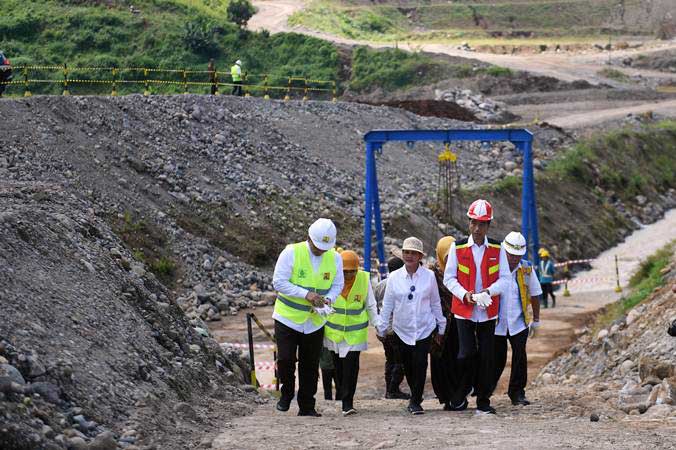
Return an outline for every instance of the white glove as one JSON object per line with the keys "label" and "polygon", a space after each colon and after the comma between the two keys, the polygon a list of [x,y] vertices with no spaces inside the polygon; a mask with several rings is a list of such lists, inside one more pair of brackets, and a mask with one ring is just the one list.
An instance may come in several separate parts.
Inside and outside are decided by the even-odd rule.
{"label": "white glove", "polygon": [[476,302],[480,307],[485,308],[489,307],[492,303],[492,299],[488,293],[486,292],[481,292],[483,293],[476,294],[472,294],[472,300]]}
{"label": "white glove", "polygon": [[529,337],[534,337],[535,334],[538,327],[539,329],[540,325],[540,322],[538,321],[533,321],[528,325],[529,329]]}
{"label": "white glove", "polygon": [[331,314],[335,312],[331,305],[326,304],[322,307],[313,307],[313,308],[317,314],[324,318],[328,317]]}

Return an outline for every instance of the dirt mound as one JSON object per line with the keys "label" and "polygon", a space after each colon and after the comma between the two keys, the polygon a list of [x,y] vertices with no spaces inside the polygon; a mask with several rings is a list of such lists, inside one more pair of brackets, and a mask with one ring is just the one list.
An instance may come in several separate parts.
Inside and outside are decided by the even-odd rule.
{"label": "dirt mound", "polygon": [[404,109],[421,116],[437,117],[446,118],[468,122],[477,122],[476,116],[469,110],[460,106],[455,103],[436,100],[396,100],[392,101],[366,103],[377,106],[387,106]]}

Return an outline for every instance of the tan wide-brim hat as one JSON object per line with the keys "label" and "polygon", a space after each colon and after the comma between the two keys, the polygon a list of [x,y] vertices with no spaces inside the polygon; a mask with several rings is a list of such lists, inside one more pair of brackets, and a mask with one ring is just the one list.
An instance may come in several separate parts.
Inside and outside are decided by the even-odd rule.
{"label": "tan wide-brim hat", "polygon": [[419,253],[424,256],[425,256],[423,249],[423,244],[421,240],[415,237],[409,237],[404,240],[402,247],[402,253],[404,250],[415,251]]}

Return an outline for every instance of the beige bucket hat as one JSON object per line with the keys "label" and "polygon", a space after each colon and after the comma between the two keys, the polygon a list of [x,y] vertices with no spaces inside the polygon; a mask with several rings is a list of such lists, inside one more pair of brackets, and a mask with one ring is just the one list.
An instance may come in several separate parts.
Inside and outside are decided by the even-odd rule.
{"label": "beige bucket hat", "polygon": [[415,237],[409,237],[404,240],[402,247],[402,251],[407,250],[419,252],[421,255],[425,256],[423,249],[423,244],[421,240]]}

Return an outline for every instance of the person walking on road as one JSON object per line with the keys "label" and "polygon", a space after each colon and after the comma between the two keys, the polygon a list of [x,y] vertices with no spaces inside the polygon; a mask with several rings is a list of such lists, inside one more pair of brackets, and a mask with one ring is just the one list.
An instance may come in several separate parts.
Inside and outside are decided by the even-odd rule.
{"label": "person walking on road", "polygon": [[[411,399],[408,393],[401,391],[400,386],[404,378],[404,370],[396,338],[390,325],[381,342],[383,346],[385,357],[385,375],[384,373],[386,387],[385,394],[385,399]],[[374,288],[374,293],[378,308],[378,312],[381,313],[383,300],[388,278],[384,278]],[[403,260],[397,256],[392,256],[387,263],[389,274],[404,266]]]}
{"label": "person walking on road", "polygon": [[276,406],[278,411],[288,411],[294,395],[296,362],[298,362],[299,388],[297,398],[299,409],[298,416],[322,416],[315,409],[315,396],[317,389],[319,362],[323,341],[326,310],[326,305],[333,303],[342,291],[344,282],[343,277],[342,258],[333,249],[336,239],[336,227],[330,219],[320,218],[309,227],[307,240],[289,245],[280,253],[273,274],[273,285],[278,294],[276,299],[273,313],[275,336],[278,350],[277,361],[279,377],[281,384],[281,397]]}
{"label": "person walking on road", "polygon": [[358,380],[360,352],[367,350],[368,330],[369,325],[376,327],[379,322],[376,303],[370,281],[369,273],[359,270],[359,257],[354,251],[346,250],[341,253],[344,278],[344,287],[333,305],[334,312],[328,316],[324,333],[324,345],[331,353],[336,373],[337,383],[337,391],[342,402],[342,415],[346,416],[358,413],[354,406],[354,396]]}
{"label": "person walking on road", "polygon": [[242,96],[242,71],[241,67],[242,63],[241,60],[237,60],[231,68],[231,75],[232,79],[233,87],[231,94],[232,95]]}
{"label": "person walking on road", "polygon": [[[404,240],[402,251],[404,266],[390,274],[385,291],[378,335],[381,340],[391,324],[400,350],[407,381],[411,391],[411,397],[407,410],[414,415],[423,414],[422,401],[428,363],[428,355],[432,338],[441,343],[446,327],[446,320],[442,313],[438,289],[434,273],[420,264],[424,255],[422,242],[418,238],[410,237]],[[438,330],[438,334],[433,338],[434,329]]]}
{"label": "person walking on road", "polygon": [[495,324],[498,313],[501,293],[494,285],[499,278],[506,278],[510,275],[505,252],[498,241],[490,239],[486,236],[493,218],[493,208],[487,200],[479,199],[470,204],[467,214],[469,221],[469,237],[453,243],[449,251],[444,277],[444,283],[453,296],[451,310],[455,317],[458,333],[458,369],[462,375],[452,399],[449,410],[460,411],[466,409],[468,405],[467,397],[474,388],[477,398],[477,413],[496,414],[495,409],[489,404],[494,382],[494,340]]}
{"label": "person walking on road", "polygon": [[5,57],[4,53],[0,50],[0,98],[5,91],[7,84],[5,84],[11,82],[12,78],[12,69],[11,64],[9,59]]}
{"label": "person walking on road", "polygon": [[553,285],[555,270],[553,262],[550,258],[550,252],[542,247],[539,251],[540,261],[538,273],[540,278],[540,282],[542,290],[542,301],[544,308],[548,308],[548,296],[551,296],[552,300],[552,308],[556,308],[556,298],[553,291]]}
{"label": "person walking on road", "polygon": [[[529,336],[534,334],[539,325],[540,310],[539,295],[543,292],[530,262],[522,258],[527,249],[525,237],[520,232],[510,232],[505,238],[502,244],[506,254],[511,273],[506,286],[503,287],[500,302],[498,321],[495,331],[495,377],[494,382],[496,386],[506,365],[507,353],[507,341],[509,340],[512,352],[511,366],[508,390],[508,395],[513,405],[521,405],[525,406],[530,404],[525,395],[525,389],[527,382],[527,362],[526,343]],[[532,309],[532,315],[529,310],[529,304]]]}

